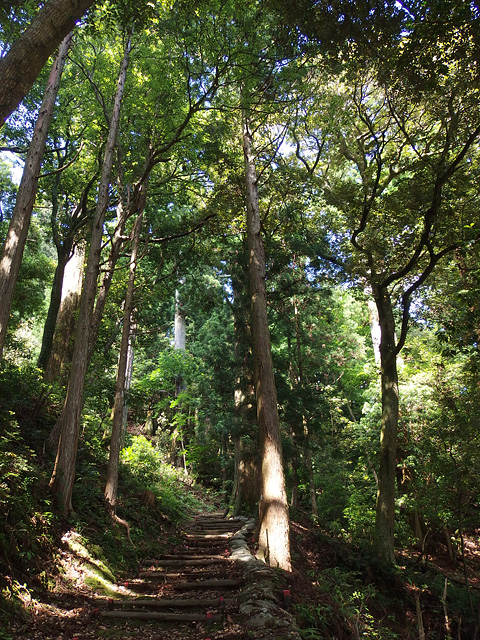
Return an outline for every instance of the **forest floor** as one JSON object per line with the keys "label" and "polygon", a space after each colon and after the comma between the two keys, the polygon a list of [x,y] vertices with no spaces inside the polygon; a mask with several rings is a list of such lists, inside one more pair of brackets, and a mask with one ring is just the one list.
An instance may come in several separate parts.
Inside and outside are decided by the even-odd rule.
{"label": "forest floor", "polygon": [[[417,551],[405,551],[398,554],[396,571],[387,572],[365,553],[343,541],[324,534],[306,517],[292,521],[292,554],[294,570],[289,579],[293,610],[305,639],[348,640],[362,637],[382,640],[428,638],[435,640],[449,638],[472,640],[475,636],[475,623],[478,627],[480,581],[480,547],[477,534],[465,538],[465,566],[461,558],[452,561],[445,546],[438,542],[426,561]],[[69,544],[69,536],[76,537],[72,531],[64,536],[55,563],[61,565],[61,571],[51,566],[49,591],[35,592],[19,588],[18,597],[23,603],[23,615],[13,617],[11,627],[0,638],[16,640],[84,640],[88,638],[115,638],[157,640],[165,638],[180,639],[244,640],[248,637],[238,616],[226,616],[222,628],[209,629],[202,623],[194,623],[178,629],[160,622],[144,622],[135,620],[113,621],[100,616],[98,598],[125,596],[133,586],[125,582],[131,575],[97,586],[91,584],[91,560],[86,563],[80,549]],[[464,588],[467,576],[469,589]]]}
{"label": "forest floor", "polygon": [[396,554],[397,566],[393,571],[385,570],[367,551],[356,548],[343,540],[329,536],[312,525],[311,521],[306,517],[292,523],[292,545],[294,570],[292,584],[292,601],[296,609],[298,623],[305,631],[305,638],[339,639],[378,638],[383,640],[424,638],[434,640],[475,640],[480,637],[480,530],[464,536],[464,559],[458,554],[452,558],[442,536],[433,539],[427,557],[414,548],[402,550]]}

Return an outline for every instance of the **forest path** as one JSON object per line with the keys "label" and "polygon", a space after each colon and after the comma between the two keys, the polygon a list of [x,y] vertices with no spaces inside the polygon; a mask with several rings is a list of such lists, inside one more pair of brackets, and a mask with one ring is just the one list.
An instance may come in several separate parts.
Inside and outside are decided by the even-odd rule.
{"label": "forest path", "polygon": [[108,632],[102,637],[115,638],[124,638],[196,640],[244,640],[247,636],[243,630],[238,606],[237,597],[244,583],[243,569],[240,563],[231,558],[230,544],[253,528],[254,523],[247,524],[244,519],[224,519],[220,513],[198,515],[184,527],[183,544],[172,549],[170,553],[144,559],[139,576],[124,583],[124,598],[98,598],[99,615],[105,622],[110,621]]}

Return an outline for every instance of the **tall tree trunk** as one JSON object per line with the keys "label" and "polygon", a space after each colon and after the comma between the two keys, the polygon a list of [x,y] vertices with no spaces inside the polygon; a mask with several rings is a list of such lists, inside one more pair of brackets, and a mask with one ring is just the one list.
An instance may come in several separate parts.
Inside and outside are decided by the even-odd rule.
{"label": "tall tree trunk", "polygon": [[124,241],[124,234],[126,222],[131,209],[138,212],[138,203],[132,201],[125,207],[122,198],[123,189],[120,180],[118,185],[119,197],[119,201],[116,208],[117,214],[117,222],[112,241],[111,248],[104,274],[99,289],[91,321],[88,350],[88,361],[91,360],[99,332],[105,306],[109,290],[112,282],[115,269]]}
{"label": "tall tree trunk", "polygon": [[232,492],[230,499],[230,504],[229,511],[231,508],[233,517],[240,515],[242,511],[242,481],[243,471],[242,440],[240,435],[236,435],[234,439],[234,474]]}
{"label": "tall tree trunk", "polygon": [[7,54],[0,61],[0,129],[6,119],[17,107],[21,101],[27,94],[50,56],[58,45],[74,27],[77,20],[81,18],[92,4],[94,0],[48,0],[27,28],[13,44]]}
{"label": "tall tree trunk", "polygon": [[60,306],[56,318],[53,339],[48,361],[45,368],[45,381],[51,382],[59,378],[67,365],[71,362],[73,355],[73,339],[75,332],[76,317],[79,305],[82,288],[85,254],[85,246],[77,245],[72,256],[65,265],[63,272]]}
{"label": "tall tree trunk", "polygon": [[372,292],[370,287],[365,287],[365,293],[367,300],[367,304],[369,320],[370,332],[374,354],[375,364],[380,367],[381,364],[380,344],[381,340],[381,330],[376,302],[372,296]]}
{"label": "tall tree trunk", "polygon": [[[183,353],[186,351],[186,320],[185,311],[182,300],[182,293],[180,289],[176,289],[175,294],[174,336],[174,349]],[[181,417],[182,407],[180,401],[175,408],[175,412],[180,420],[177,424],[175,440],[172,442],[175,449],[174,454],[177,459],[177,447],[178,437],[180,438],[181,456],[181,463],[186,474],[187,468],[185,453],[185,427],[188,422]],[[185,389],[185,383],[181,375],[178,372],[175,377],[175,396],[178,397]],[[185,280],[182,276],[179,280],[180,287],[185,284]]]}
{"label": "tall tree trunk", "polygon": [[310,440],[310,433],[306,416],[303,417],[303,422],[305,441],[305,452],[306,462],[309,480],[309,487],[310,503],[313,517],[317,518],[318,516],[317,497],[315,480]]}
{"label": "tall tree trunk", "polygon": [[265,255],[261,231],[257,179],[254,158],[252,150],[252,134],[250,130],[248,118],[244,118],[243,144],[245,169],[247,221],[247,238],[249,254],[252,341],[254,362],[254,374],[257,408],[257,416],[260,434],[261,480],[261,496],[259,508],[259,554],[272,566],[278,566],[287,571],[291,570],[288,505],[285,484],[276,390],[274,378],[269,329],[268,325],[265,277]]}
{"label": "tall tree trunk", "polygon": [[45,370],[49,361],[52,349],[54,336],[58,313],[62,299],[62,288],[66,266],[70,258],[71,244],[67,245],[62,245],[61,250],[57,252],[58,258],[53,280],[49,306],[43,332],[41,348],[37,363],[38,367]]}
{"label": "tall tree trunk", "polygon": [[[57,264],[53,280],[49,306],[43,332],[41,349],[37,363],[38,367],[46,370],[50,360],[60,307],[65,296],[65,289],[70,285],[67,281],[67,287],[63,286],[67,264],[73,265],[68,269],[69,274],[73,274],[76,267],[75,257],[77,251],[75,238],[80,228],[86,224],[87,218],[87,202],[88,194],[96,178],[91,179],[85,188],[79,202],[71,214],[68,228],[64,231],[58,219],[59,210],[58,191],[60,180],[60,173],[56,174],[51,196],[52,202],[51,225],[53,239],[57,252]],[[63,157],[59,164],[59,169],[63,168],[67,157]],[[82,255],[81,262],[83,271],[83,264],[84,256]],[[75,288],[75,293],[79,290]]]}
{"label": "tall tree trunk", "polygon": [[[291,464],[291,498],[290,505],[293,512],[297,511],[299,504],[299,483],[300,485],[299,472],[301,433],[300,423],[301,417],[300,413],[294,408],[290,420],[291,455],[290,466]],[[301,359],[298,360],[298,371],[295,365],[296,359],[293,352],[291,337],[288,334],[287,341],[288,347],[289,375],[291,390],[293,394],[298,395],[301,382]],[[296,302],[294,303],[295,313],[297,310]],[[299,345],[299,340],[297,335],[297,350]],[[298,355],[300,356],[300,350]]]}
{"label": "tall tree trunk", "polygon": [[396,456],[399,402],[398,379],[396,356],[395,331],[395,323],[390,296],[386,288],[374,290],[381,332],[380,346],[381,360],[381,376],[382,410],[380,441],[380,452],[376,514],[376,546],[378,558],[390,564],[395,563],[394,546],[395,499],[396,475]]}
{"label": "tall tree trunk", "polygon": [[233,515],[237,516],[246,511],[251,514],[258,503],[259,497],[257,452],[250,444],[258,432],[255,416],[255,404],[252,366],[251,337],[248,301],[248,266],[246,260],[246,249],[243,241],[241,247],[237,249],[231,265],[233,303],[232,307],[234,320],[235,350],[235,366],[236,372],[234,393],[235,415],[235,427],[232,434],[235,442],[235,456],[234,479],[230,503],[233,508]]}
{"label": "tall tree trunk", "polygon": [[72,511],[72,497],[77,449],[86,373],[88,363],[89,337],[99,269],[103,234],[103,225],[109,197],[109,187],[111,178],[115,148],[119,129],[120,112],[131,45],[131,38],[129,37],[126,45],[118,81],[98,192],[97,206],[93,222],[89,252],[78,318],[74,352],[65,402],[59,419],[60,433],[54,469],[50,483],[52,490],[57,497],[64,514]]}
{"label": "tall tree trunk", "polygon": [[[185,308],[183,304],[181,289],[176,289],[175,294],[175,305],[174,328],[174,349],[184,353],[186,350],[186,321]],[[181,375],[176,375],[175,380],[175,395],[179,396],[183,389],[183,383]],[[185,279],[181,277],[179,284],[181,286],[185,284]]]}
{"label": "tall tree trunk", "polygon": [[295,431],[292,427],[290,435],[292,442],[291,469],[292,478],[291,481],[291,500],[290,504],[293,514],[297,511],[299,503],[299,476],[298,472],[299,460],[299,449]]}
{"label": "tall tree trunk", "polygon": [[[175,292],[175,307],[174,330],[174,346],[175,350],[186,351],[186,320],[185,309],[181,299],[181,293],[178,288]],[[182,279],[181,284],[184,285],[184,279]]]}
{"label": "tall tree trunk", "polygon": [[134,349],[133,347],[135,338],[136,324],[132,323],[127,350],[127,359],[124,390],[125,389],[122,419],[122,447],[125,439],[127,429],[128,413],[128,405],[126,400],[126,396],[131,388],[133,370],[134,354]]}
{"label": "tall tree trunk", "polygon": [[[57,95],[64,66],[71,40],[71,33],[63,41],[49,77],[32,138],[28,151],[15,205],[0,260],[0,362],[2,358],[14,290],[21,264],[37,190],[40,168]],[[3,89],[0,77],[0,95],[5,95]]]}
{"label": "tall tree trunk", "polygon": [[137,218],[132,233],[132,248],[130,262],[129,277],[125,299],[123,325],[117,373],[114,405],[112,430],[105,493],[105,499],[112,516],[116,517],[119,459],[123,435],[123,423],[125,386],[127,371],[129,344],[130,340],[133,309],[135,277],[141,226],[143,218],[143,211]]}
{"label": "tall tree trunk", "polygon": [[[307,415],[302,410],[302,436],[305,455],[305,461],[308,474],[310,502],[313,517],[316,518],[318,515],[314,469],[310,445],[310,433]],[[292,375],[292,385],[297,384],[297,392],[303,393],[304,383],[302,344],[300,326],[300,315],[297,300],[294,298],[293,305],[294,307],[296,354],[298,373],[297,377]],[[298,427],[295,431],[296,440],[300,440]],[[295,448],[296,453],[299,448]]]}

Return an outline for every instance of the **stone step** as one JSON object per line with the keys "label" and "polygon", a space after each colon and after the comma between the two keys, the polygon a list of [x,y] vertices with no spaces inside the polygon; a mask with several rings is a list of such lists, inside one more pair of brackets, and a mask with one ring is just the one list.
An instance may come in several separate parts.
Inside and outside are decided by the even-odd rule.
{"label": "stone step", "polygon": [[197,540],[190,540],[188,546],[187,552],[193,551],[199,553],[206,554],[210,553],[216,555],[222,555],[225,551],[230,549],[230,545],[228,540],[222,540],[220,539],[212,542],[212,541],[201,539]]}
{"label": "stone step", "polygon": [[214,579],[223,573],[218,570],[204,570],[192,571],[174,572],[168,573],[159,571],[157,572],[153,572],[148,576],[144,576],[149,580],[142,579],[136,584],[132,584],[131,591],[140,591],[144,592],[149,589],[153,589],[158,588],[159,583],[162,582],[167,585],[172,581],[178,580],[180,578],[198,578],[198,580],[204,579]]}

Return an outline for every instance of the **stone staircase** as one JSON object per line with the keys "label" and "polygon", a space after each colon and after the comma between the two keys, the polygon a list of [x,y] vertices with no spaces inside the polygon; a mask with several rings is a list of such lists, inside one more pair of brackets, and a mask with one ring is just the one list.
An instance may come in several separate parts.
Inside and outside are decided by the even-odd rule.
{"label": "stone staircase", "polygon": [[238,541],[238,536],[251,535],[255,522],[244,519],[224,519],[221,514],[204,514],[193,518],[185,528],[183,535],[183,545],[173,549],[171,553],[145,559],[138,576],[124,583],[124,597],[104,599],[100,608],[100,617],[120,620],[155,621],[154,625],[149,626],[149,638],[182,638],[195,640],[220,639],[244,640],[247,636],[242,629],[238,603],[238,595],[244,585],[243,566],[232,558],[230,545]]}

